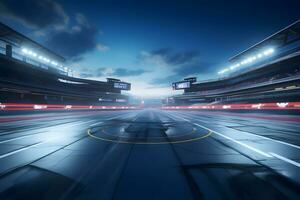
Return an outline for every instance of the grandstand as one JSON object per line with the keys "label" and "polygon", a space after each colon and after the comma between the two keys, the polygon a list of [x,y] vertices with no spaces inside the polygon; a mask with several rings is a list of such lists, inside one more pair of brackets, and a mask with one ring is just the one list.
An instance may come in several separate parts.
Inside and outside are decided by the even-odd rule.
{"label": "grandstand", "polygon": [[184,90],[183,94],[170,97],[162,101],[166,105],[188,105],[203,104],[207,105],[228,104],[237,104],[258,103],[263,102],[267,103],[278,102],[295,102],[300,101],[300,21],[297,21],[244,51],[236,55],[229,59],[232,65],[218,72],[221,77],[215,80],[211,80],[200,82],[185,80],[173,83],[172,85],[174,90]]}
{"label": "grandstand", "polygon": [[108,78],[106,82],[83,79],[70,76],[72,72],[66,65],[66,60],[61,56],[14,30],[4,24],[0,23],[0,104],[6,103],[47,104],[88,105],[124,105],[128,104],[128,96],[121,94],[121,90],[130,90],[131,84],[122,81],[117,79]]}

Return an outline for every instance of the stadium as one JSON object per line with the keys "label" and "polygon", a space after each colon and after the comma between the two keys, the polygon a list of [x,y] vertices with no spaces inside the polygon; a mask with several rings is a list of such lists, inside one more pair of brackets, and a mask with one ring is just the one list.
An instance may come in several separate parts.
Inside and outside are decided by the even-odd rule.
{"label": "stadium", "polygon": [[[264,2],[260,1],[237,1],[224,3],[209,1],[162,1],[102,2],[39,0],[2,0],[0,4],[0,54],[0,199],[7,200],[96,200],[290,200],[300,200],[300,33],[299,6],[291,6],[285,1]],[[225,60],[231,55],[228,66],[221,67],[208,65]],[[87,73],[74,73],[73,69],[82,70],[83,65]]]}
{"label": "stadium", "polygon": [[[170,109],[174,106],[188,106],[186,107],[177,107],[177,109],[182,108],[193,108],[220,109],[224,104],[227,109],[229,108],[242,109],[246,108],[250,109],[256,106],[256,108],[278,108],[277,103],[288,103],[286,107],[299,108],[300,96],[300,35],[300,21],[298,21],[272,35],[242,52],[228,59],[232,65],[218,72],[220,79],[196,82],[196,78],[188,78],[182,81],[176,82],[172,84],[173,90],[184,90],[183,94],[166,98],[163,102],[166,107]],[[285,104],[278,104],[284,107]]]}
{"label": "stadium", "polygon": [[128,100],[128,96],[121,94],[121,90],[130,90],[131,84],[122,81],[118,79],[111,78],[107,78],[107,82],[96,81],[73,77],[73,73],[66,65],[66,60],[61,56],[32,40],[0,22],[0,103],[2,110],[13,109],[63,109],[67,107],[69,109],[91,109],[89,108],[99,109],[103,106],[125,106],[129,104]]}

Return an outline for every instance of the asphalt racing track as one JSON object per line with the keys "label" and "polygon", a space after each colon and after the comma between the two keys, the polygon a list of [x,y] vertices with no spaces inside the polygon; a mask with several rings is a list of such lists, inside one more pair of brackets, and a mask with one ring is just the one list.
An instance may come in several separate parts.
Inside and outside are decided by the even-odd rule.
{"label": "asphalt racing track", "polygon": [[299,199],[300,193],[300,125],[298,116],[285,115],[255,114],[196,111],[167,111],[151,109],[143,110],[58,112],[4,116],[0,116],[0,199],[139,199],[186,199]]}

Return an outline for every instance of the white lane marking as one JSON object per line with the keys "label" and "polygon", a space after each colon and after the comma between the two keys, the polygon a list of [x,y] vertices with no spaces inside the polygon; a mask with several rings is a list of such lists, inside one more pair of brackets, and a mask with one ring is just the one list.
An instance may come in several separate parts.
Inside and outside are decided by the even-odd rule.
{"label": "white lane marking", "polygon": [[298,167],[300,167],[300,163],[297,162],[289,159],[285,157],[284,157],[272,152],[270,152],[268,153],[275,157],[281,160],[289,163]]}
{"label": "white lane marking", "polygon": [[[241,131],[241,132],[251,135],[255,136],[268,140],[282,144],[293,147],[299,149],[300,149],[300,146],[299,146],[292,144],[282,141],[278,140],[263,136],[247,132]],[[196,119],[194,120],[201,121],[203,120]],[[190,115],[189,117],[191,117]]]}
{"label": "white lane marking", "polygon": [[0,144],[12,141],[24,138],[29,137],[31,137],[37,134],[32,134],[34,135],[27,135],[19,137],[6,140],[0,141]]}
{"label": "white lane marking", "polygon": [[[219,135],[228,139],[236,142],[239,143],[239,144],[251,149],[251,150],[255,151],[259,153],[265,154],[265,156],[270,157],[274,157],[283,161],[291,164],[295,166],[300,167],[300,163],[297,162],[282,156],[272,152],[269,152],[269,154],[267,154],[261,151],[243,143],[235,140],[229,137],[212,130],[201,125],[194,123],[196,125],[211,131]],[[298,148],[300,148],[299,146],[294,145],[280,141],[271,139],[272,138],[265,138],[264,136],[260,136],[253,134],[249,133],[249,134],[257,136],[263,138],[267,139],[284,144]],[[181,116],[180,118],[182,118]]]}
{"label": "white lane marking", "polygon": [[[17,140],[22,139],[28,137],[36,136],[36,134],[31,134],[33,135],[28,135],[19,137],[6,140],[0,141],[0,144],[8,142]],[[88,120],[90,121],[81,122],[73,124],[65,125],[71,127],[80,125],[92,122],[93,121],[95,120]],[[104,123],[102,122],[99,122],[89,125],[92,126],[94,125]],[[108,119],[108,120],[120,117],[121,116],[116,116],[118,117],[113,117]],[[60,126],[59,124],[58,126]]]}
{"label": "white lane marking", "polygon": [[0,159],[10,156],[17,153],[28,149],[42,144],[45,142],[40,142],[38,143],[24,147],[10,152],[2,155],[0,155]]}
{"label": "white lane marking", "polygon": [[279,143],[289,146],[299,149],[300,149],[300,146],[299,146],[292,144],[282,141],[270,138],[264,136],[258,135],[252,133],[241,131],[244,133],[259,137],[265,139],[273,141]]}
{"label": "white lane marking", "polygon": [[[18,133],[28,131],[32,131],[37,129],[34,128],[25,128],[21,130],[20,129],[12,131],[8,131],[4,132],[6,131],[2,132],[0,130],[0,136],[13,133]],[[45,127],[41,127],[40,129],[44,128]]]}
{"label": "white lane marking", "polygon": [[[0,141],[0,144],[8,142],[17,140],[22,139],[28,137],[30,137],[37,136],[40,132],[32,134],[28,135],[22,136],[16,138],[12,138],[7,140]],[[95,120],[89,120],[91,121],[77,123],[75,124],[67,125],[63,124],[66,126],[72,127],[75,126],[80,125],[94,121]],[[40,129],[45,129],[50,128],[48,127],[44,127],[46,128],[42,128]],[[63,126],[61,125],[56,125],[59,126]],[[50,126],[50,127],[54,127],[55,126]]]}
{"label": "white lane marking", "polygon": [[[251,150],[266,157],[270,157],[269,158],[273,157],[273,156],[260,150],[246,144],[234,139],[223,134],[216,131],[210,129],[206,127],[196,123],[192,123],[195,125],[205,129],[214,133],[229,140],[234,142]],[[176,116],[177,117],[183,119],[185,119],[186,121],[190,121],[182,117]]]}
{"label": "white lane marking", "polygon": [[[65,124],[54,124],[49,126],[43,127],[36,127],[40,130],[46,129],[58,126],[67,126],[71,127],[79,125],[93,121],[95,120],[91,120],[86,122],[81,122],[77,123],[76,122],[78,121],[63,123]],[[26,128],[28,129],[23,129],[15,131],[0,132],[0,136],[13,133],[20,133],[29,132],[29,131],[31,132],[37,130],[34,128]],[[76,123],[75,125],[74,123]],[[40,133],[39,131],[38,133]]]}
{"label": "white lane marking", "polygon": [[271,155],[260,150],[246,144],[232,138],[218,132],[210,129],[204,126],[200,125],[196,123],[193,123],[197,126],[201,127],[214,133],[229,140],[234,142],[251,150],[256,152],[257,153],[270,158],[271,157],[272,157]]}

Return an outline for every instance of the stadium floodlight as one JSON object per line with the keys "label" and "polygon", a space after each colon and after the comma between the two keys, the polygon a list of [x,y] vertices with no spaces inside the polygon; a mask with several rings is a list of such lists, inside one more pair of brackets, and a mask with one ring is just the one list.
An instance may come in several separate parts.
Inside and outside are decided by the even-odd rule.
{"label": "stadium floodlight", "polygon": [[27,52],[28,54],[28,50],[26,48],[22,48],[22,52],[26,54]]}
{"label": "stadium floodlight", "polygon": [[52,61],[51,64],[55,66],[57,66],[57,63],[54,61]]}
{"label": "stadium floodlight", "polygon": [[49,63],[50,61],[48,58],[44,57],[42,57],[42,60],[45,62]]}
{"label": "stadium floodlight", "polygon": [[231,70],[233,70],[241,66],[241,65],[245,65],[251,63],[256,60],[260,59],[265,56],[272,55],[270,54],[274,53],[275,49],[274,48],[270,48],[268,49],[267,49],[262,52],[258,53],[258,54],[251,57],[249,57],[241,61],[241,62],[231,66],[230,67],[225,69],[218,72],[218,74],[223,74]]}
{"label": "stadium floodlight", "polygon": [[273,47],[272,49],[271,47],[269,50],[270,53],[273,53],[274,51]]}
{"label": "stadium floodlight", "polygon": [[224,69],[218,72],[218,74],[222,74],[228,71],[230,69],[227,68],[225,69]]}
{"label": "stadium floodlight", "polygon": [[269,53],[269,51],[264,51],[263,53],[264,55],[268,55]]}
{"label": "stadium floodlight", "polygon": [[47,62],[45,63],[50,63],[55,66],[59,65],[58,64],[58,63],[47,58],[28,49],[26,48],[22,48],[21,51],[25,54],[33,57],[42,61]]}
{"label": "stadium floodlight", "polygon": [[262,53],[265,55],[268,55],[273,53],[275,51],[273,50],[275,49],[271,48],[266,50]]}
{"label": "stadium floodlight", "polygon": [[229,70],[234,70],[236,68],[240,66],[240,64],[238,63],[229,67],[231,69]]}

